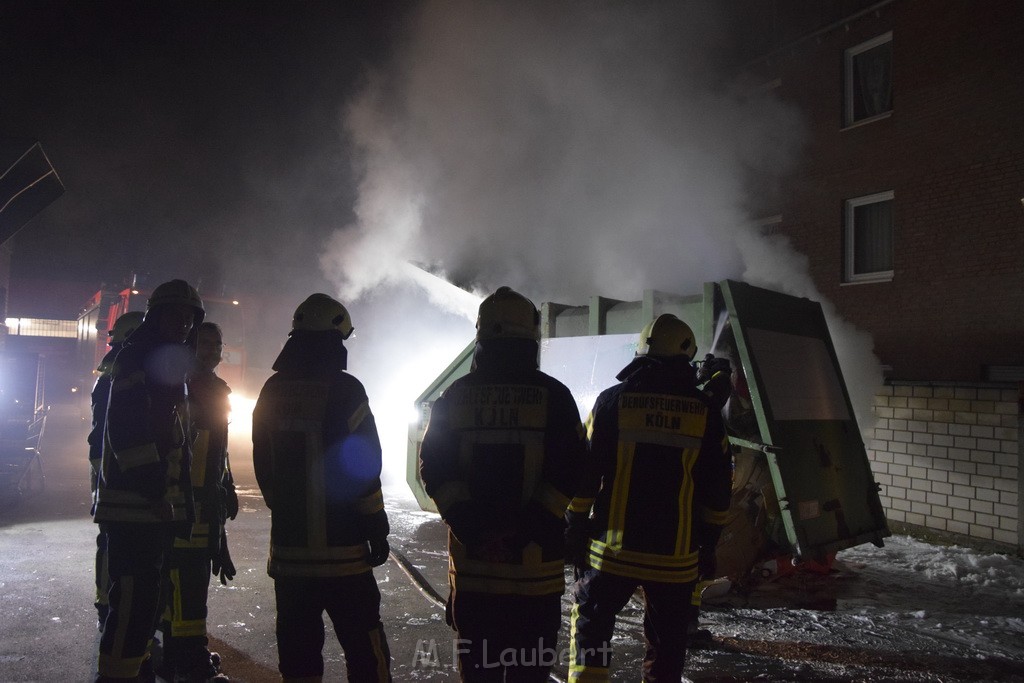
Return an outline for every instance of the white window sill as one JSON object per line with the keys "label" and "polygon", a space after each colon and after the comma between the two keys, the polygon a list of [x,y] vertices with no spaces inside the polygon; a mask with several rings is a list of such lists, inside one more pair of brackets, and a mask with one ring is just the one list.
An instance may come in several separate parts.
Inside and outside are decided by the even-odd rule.
{"label": "white window sill", "polygon": [[886,112],[854,122],[840,129],[840,132],[842,132],[853,129],[882,120],[890,118],[893,112],[891,110]]}
{"label": "white window sill", "polygon": [[840,286],[850,286],[866,284],[874,284],[890,282],[894,279],[892,271],[886,272],[860,276],[853,280],[847,280],[840,283]]}

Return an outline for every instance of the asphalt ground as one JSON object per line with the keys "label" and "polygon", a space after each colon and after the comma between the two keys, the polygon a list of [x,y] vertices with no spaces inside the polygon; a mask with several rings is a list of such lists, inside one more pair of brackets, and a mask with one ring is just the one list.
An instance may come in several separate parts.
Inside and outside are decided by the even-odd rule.
{"label": "asphalt ground", "polygon": [[[691,652],[686,674],[694,681],[1024,681],[1024,650],[1014,625],[1024,611],[1022,596],[957,597],[948,586],[925,580],[914,581],[865,566],[840,570],[827,576],[799,575],[723,596],[706,607],[705,623],[715,636],[710,648]],[[87,453],[88,407],[62,403],[53,407],[41,445],[45,486],[19,498],[0,494],[0,682],[92,680],[98,638],[93,581],[96,527],[90,519]],[[445,531],[436,515],[420,511],[403,486],[384,490],[396,556],[375,571],[382,594],[382,616],[393,659],[392,668],[395,681],[455,681],[453,635],[436,600],[446,594]],[[278,681],[273,584],[265,570],[269,533],[269,515],[255,485],[245,440],[232,442],[233,467],[240,494],[240,513],[227,529],[238,574],[226,587],[214,581],[209,602],[211,647],[222,654],[222,670],[238,683]],[[642,610],[635,600],[618,617],[612,680],[636,680],[643,653]],[[325,681],[345,680],[343,654],[327,623]],[[569,604],[566,596],[557,675],[565,676]],[[957,620],[957,630],[944,629],[929,612],[943,609],[942,620]]]}

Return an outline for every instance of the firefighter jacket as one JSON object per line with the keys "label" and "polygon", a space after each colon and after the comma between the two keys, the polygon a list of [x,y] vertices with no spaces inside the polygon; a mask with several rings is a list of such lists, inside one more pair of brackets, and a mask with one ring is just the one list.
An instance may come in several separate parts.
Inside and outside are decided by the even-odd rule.
{"label": "firefighter jacket", "polygon": [[192,420],[192,461],[191,478],[196,514],[190,541],[176,540],[177,547],[209,548],[213,557],[219,552],[227,508],[226,502],[229,488],[233,491],[234,486],[228,464],[228,439],[229,395],[231,391],[226,382],[211,371],[193,371],[187,380],[190,416]]}
{"label": "firefighter jacket", "polygon": [[697,580],[698,548],[714,548],[730,504],[731,460],[720,412],[710,406],[710,399],[696,388],[693,369],[685,362],[639,357],[618,376],[625,380],[599,394],[588,422],[590,450],[579,491],[570,508],[570,525],[586,524],[590,535],[587,562],[599,571],[640,580],[681,583]]}
{"label": "firefighter jacket", "polygon": [[194,517],[190,476],[190,445],[187,437],[188,411],[186,399],[185,375],[195,351],[188,345],[163,342],[152,327],[143,324],[132,335],[117,355],[112,370],[94,517],[95,522],[139,522],[143,523],[176,522],[190,523]]}
{"label": "firefighter jacket", "polygon": [[275,372],[262,388],[253,415],[253,451],[255,474],[265,502],[271,510],[271,547],[267,572],[273,577],[340,577],[370,571],[368,542],[385,539],[390,530],[381,492],[381,446],[363,385],[345,371],[347,353],[341,336],[334,330],[311,332],[294,330],[274,365]]}
{"label": "firefighter jacket", "polygon": [[537,342],[519,339],[491,339],[477,343],[472,372],[454,382],[433,405],[420,451],[420,472],[425,488],[449,528],[449,579],[453,590],[497,594],[544,596],[564,591],[565,539],[565,511],[571,498],[586,446],[578,409],[569,389],[537,368]]}
{"label": "firefighter jacket", "polygon": [[122,345],[121,343],[111,344],[110,349],[104,356],[96,370],[97,378],[91,393],[91,411],[92,419],[90,432],[88,436],[90,470],[91,474],[92,513],[95,514],[98,481],[101,464],[104,438],[104,430],[111,383],[111,372],[114,360]]}

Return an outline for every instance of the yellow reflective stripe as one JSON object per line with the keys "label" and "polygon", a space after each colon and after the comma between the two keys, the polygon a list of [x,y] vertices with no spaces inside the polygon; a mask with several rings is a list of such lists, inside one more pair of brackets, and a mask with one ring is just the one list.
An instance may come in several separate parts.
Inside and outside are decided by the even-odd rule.
{"label": "yellow reflective stripe", "polygon": [[446,482],[439,487],[433,498],[440,514],[444,515],[452,505],[461,502],[467,501],[471,499],[467,482],[460,480]]}
{"label": "yellow reflective stripe", "polygon": [[590,666],[574,663],[570,665],[568,681],[572,683],[607,683],[610,679],[609,669],[605,667]]}
{"label": "yellow reflective stripe", "polygon": [[324,455],[321,431],[318,424],[317,430],[305,429],[306,444],[305,449],[306,474],[305,489],[307,542],[310,547],[327,548],[327,516],[325,512],[327,507],[326,477]]}
{"label": "yellow reflective stripe", "polygon": [[696,566],[697,558],[697,552],[683,552],[677,555],[668,555],[616,548],[599,540],[591,540],[589,548],[591,559],[598,558],[610,559],[624,563],[644,565],[669,569],[684,569],[690,566]]}
{"label": "yellow reflective stripe", "polygon": [[691,605],[699,608],[701,605],[703,591],[714,582],[713,581],[703,580],[695,583],[693,592],[691,594]]}
{"label": "yellow reflective stripe", "polygon": [[542,581],[522,581],[485,577],[454,575],[451,579],[456,582],[457,590],[471,592],[498,594],[534,596],[562,593],[565,589],[564,575]]}
{"label": "yellow reflective stripe", "polygon": [[489,429],[487,430],[472,430],[465,432],[464,438],[473,444],[518,444],[543,446],[545,435],[543,431],[527,430],[505,430]]}
{"label": "yellow reflective stripe", "polygon": [[174,619],[183,615],[181,592],[180,573],[180,569],[171,569],[169,572],[169,580],[172,585],[173,595],[173,599],[170,605],[170,620],[173,624]]}
{"label": "yellow reflective stripe", "polygon": [[461,575],[485,576],[508,579],[527,580],[544,579],[553,577],[564,580],[564,561],[560,559],[536,564],[518,564],[496,563],[468,559],[463,557],[453,556],[453,562],[454,570]]}
{"label": "yellow reflective stripe", "polygon": [[98,657],[97,668],[98,672],[103,676],[112,678],[135,679],[145,658],[145,655],[137,657],[126,658],[122,658],[112,655],[100,653]]}
{"label": "yellow reflective stripe", "polygon": [[355,432],[365,418],[371,414],[370,408],[367,401],[363,401],[351,415],[348,420],[348,429],[350,433]]}
{"label": "yellow reflective stripe", "polygon": [[195,637],[207,635],[207,623],[205,619],[199,620],[175,621],[171,622],[172,637]]}
{"label": "yellow reflective stripe", "polygon": [[268,573],[273,576],[324,577],[331,577],[350,576],[371,571],[372,567],[365,561],[357,561],[335,564],[313,564],[280,562],[272,557],[268,563]]}
{"label": "yellow reflective stripe", "polygon": [[632,464],[635,451],[635,443],[619,443],[616,469],[610,502],[608,521],[608,534],[609,544],[615,548],[621,548],[624,527]]}
{"label": "yellow reflective stripe", "polygon": [[389,676],[389,658],[385,655],[381,640],[381,627],[374,627],[368,634],[373,654],[377,664],[376,671],[376,678],[379,683],[386,683],[391,680]]}
{"label": "yellow reflective stripe", "polygon": [[684,549],[690,548],[691,544],[692,525],[691,514],[693,504],[694,486],[692,471],[700,451],[692,449],[684,449],[681,456],[684,473],[682,484],[679,491],[676,542],[673,554],[681,555]]}
{"label": "yellow reflective stripe", "polygon": [[192,453],[191,477],[193,488],[202,488],[205,484],[206,468],[209,446],[210,430],[198,430]]}
{"label": "yellow reflective stripe", "polygon": [[307,547],[285,546],[276,545],[272,546],[273,557],[280,560],[325,561],[333,561],[357,559],[366,557],[368,552],[364,544],[354,545],[311,548]]}
{"label": "yellow reflective stripe", "polygon": [[98,671],[101,675],[117,678],[131,678],[137,675],[145,655],[124,658],[124,642],[127,634],[134,595],[134,577],[130,575],[125,575],[120,578],[121,601],[119,606],[117,624],[110,653],[100,652],[97,663]]}
{"label": "yellow reflective stripe", "polygon": [[[541,482],[544,458],[543,440],[538,442],[531,439],[532,443],[527,443],[523,449],[523,479],[521,495],[521,499],[524,503],[535,495],[535,491]],[[561,516],[564,512],[564,506],[562,512],[557,514]]]}
{"label": "yellow reflective stripe", "polygon": [[122,471],[126,471],[144,465],[160,462],[160,457],[155,443],[150,442],[139,446],[115,450],[114,455]]}
{"label": "yellow reflective stripe", "polygon": [[178,537],[174,538],[174,548],[198,549],[207,548],[209,544],[210,533],[209,524],[203,523],[194,523],[191,528],[192,532],[189,539]]}
{"label": "yellow reflective stripe", "polygon": [[573,512],[582,514],[589,513],[595,502],[595,497],[589,497],[585,498],[577,497],[571,501],[568,509]]}
{"label": "yellow reflective stripe", "polygon": [[542,481],[538,483],[534,493],[533,499],[543,507],[557,517],[562,518],[571,501],[568,496],[565,495],[548,482]]}
{"label": "yellow reflective stripe", "polygon": [[623,564],[619,558],[596,555],[592,553],[589,558],[591,566],[597,570],[623,577],[667,583],[685,583],[697,580],[697,567],[695,562],[687,567],[662,567],[640,566],[632,564]]}
{"label": "yellow reflective stripe", "polygon": [[696,509],[700,519],[709,523],[724,527],[728,521],[728,510],[721,511],[719,510],[714,510],[705,506],[697,506]]}
{"label": "yellow reflective stripe", "polygon": [[384,509],[382,490],[378,489],[374,492],[361,498],[357,499],[355,507],[357,513],[364,515],[369,515]]}
{"label": "yellow reflective stripe", "polygon": [[666,446],[676,448],[692,448],[699,449],[703,443],[701,439],[690,435],[640,430],[622,430],[620,434],[620,440],[624,441]]}

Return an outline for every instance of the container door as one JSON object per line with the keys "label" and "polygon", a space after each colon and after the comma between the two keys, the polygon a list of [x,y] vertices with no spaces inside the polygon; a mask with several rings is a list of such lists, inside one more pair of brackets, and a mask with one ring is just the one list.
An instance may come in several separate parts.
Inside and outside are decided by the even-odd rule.
{"label": "container door", "polygon": [[883,537],[890,536],[863,442],[820,303],[733,281],[719,283],[728,343],[737,347],[731,350],[740,358],[752,409],[748,436],[740,445],[760,444],[766,454],[786,533],[796,555],[806,559],[822,560],[835,551],[868,542],[881,546]]}

